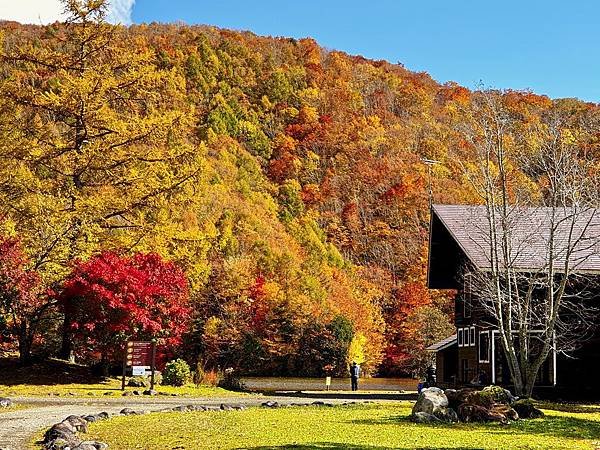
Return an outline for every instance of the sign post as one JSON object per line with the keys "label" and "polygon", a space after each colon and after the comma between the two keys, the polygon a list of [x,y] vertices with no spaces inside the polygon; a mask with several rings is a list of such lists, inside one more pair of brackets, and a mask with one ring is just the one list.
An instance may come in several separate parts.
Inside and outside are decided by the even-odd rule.
{"label": "sign post", "polygon": [[144,375],[146,367],[152,369],[152,374],[151,381],[153,389],[155,351],[155,341],[150,342],[144,341],[128,341],[126,345],[126,349],[123,367],[122,384],[122,390],[125,390],[125,379],[127,366],[132,368],[132,375]]}
{"label": "sign post", "polygon": [[151,344],[151,380],[150,391],[154,390],[155,376],[155,370],[156,348],[156,339],[152,339]]}
{"label": "sign post", "polygon": [[123,392],[125,389],[126,372],[127,358],[127,347],[126,349],[123,358],[122,378],[121,389]]}

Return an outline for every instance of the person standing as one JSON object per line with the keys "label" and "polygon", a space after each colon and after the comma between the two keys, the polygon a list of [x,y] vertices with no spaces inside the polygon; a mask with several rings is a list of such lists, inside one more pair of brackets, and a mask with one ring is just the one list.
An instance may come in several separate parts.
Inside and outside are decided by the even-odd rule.
{"label": "person standing", "polygon": [[354,360],[350,368],[351,382],[352,391],[357,391],[358,389],[358,380],[360,373],[360,367]]}

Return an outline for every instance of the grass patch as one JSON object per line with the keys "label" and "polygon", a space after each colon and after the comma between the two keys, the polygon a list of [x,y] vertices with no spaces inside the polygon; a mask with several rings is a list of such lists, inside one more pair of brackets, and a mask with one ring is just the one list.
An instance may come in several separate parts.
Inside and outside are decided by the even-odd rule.
{"label": "grass patch", "polygon": [[[41,384],[0,385],[0,396],[4,397],[25,396],[88,397],[117,397],[122,396],[121,385],[121,380],[117,378],[108,378],[103,381],[95,383]],[[234,397],[247,395],[251,394],[238,393],[226,390],[221,388],[209,386],[196,386],[191,384],[182,387],[164,386],[156,386],[155,389],[159,392],[168,395],[175,394],[179,396],[192,397]],[[145,388],[126,387],[126,392],[141,391],[145,390]]]}
{"label": "grass patch", "polygon": [[0,414],[26,409],[34,407],[34,405],[28,404],[14,404],[9,407],[5,408],[0,408]]}
{"label": "grass patch", "polygon": [[193,449],[200,448],[223,449],[280,449],[284,448],[307,449],[368,449],[463,448],[476,449],[527,448],[531,449],[552,448],[570,449],[593,448],[596,441],[600,440],[600,413],[583,413],[547,410],[547,418],[513,423],[509,425],[489,424],[421,425],[408,421],[412,402],[358,405],[329,408],[313,406],[275,409],[252,408],[244,411],[179,413],[160,413],[141,416],[118,417],[91,425],[89,436],[108,443],[113,449]]}
{"label": "grass patch", "polygon": [[[105,378],[93,375],[88,367],[76,364],[70,364],[64,361],[51,359],[40,362],[27,367],[20,367],[15,358],[2,358],[0,362],[0,397],[31,396],[90,397],[112,396],[117,397],[122,395],[120,378],[114,377]],[[169,395],[175,395],[194,397],[232,397],[249,394],[242,394],[211,386],[197,386],[190,384],[182,387],[164,386],[155,386],[156,391]],[[146,388],[126,387],[126,391],[131,393],[135,390],[142,391]]]}

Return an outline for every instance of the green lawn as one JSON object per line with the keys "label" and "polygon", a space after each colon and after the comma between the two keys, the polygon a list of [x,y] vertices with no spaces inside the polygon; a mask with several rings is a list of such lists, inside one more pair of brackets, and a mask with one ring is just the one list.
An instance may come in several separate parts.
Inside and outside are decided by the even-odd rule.
{"label": "green lawn", "polygon": [[[107,378],[109,379],[93,383],[40,384],[18,384],[4,385],[0,384],[0,397],[29,396],[46,396],[77,397],[112,396],[116,397],[122,395],[121,386],[121,380],[117,378]],[[164,386],[155,386],[156,391],[169,395],[174,394],[182,396],[197,397],[231,397],[249,394],[242,394],[211,386],[197,386],[190,384],[182,387]],[[142,391],[147,388],[142,388],[126,387],[126,391],[131,393],[135,390]]]}
{"label": "green lawn", "polygon": [[[89,367],[76,364],[71,364],[65,361],[54,359],[45,360],[26,367],[19,366],[18,361],[14,358],[0,358],[0,397],[31,396],[91,397],[98,396],[121,396],[121,379],[117,377],[105,378],[93,374]],[[197,386],[190,384],[182,387],[160,386],[154,387],[158,392],[170,395],[175,394],[183,396],[204,397],[229,397],[245,395],[210,386]],[[126,387],[126,391],[131,393],[135,390],[142,391],[146,388],[138,388]]]}
{"label": "green lawn", "polygon": [[111,449],[266,449],[275,448],[320,449],[351,449],[478,448],[551,448],[555,449],[594,448],[600,440],[600,410],[592,407],[563,408],[550,405],[545,419],[515,422],[509,425],[491,424],[480,425],[468,424],[435,426],[414,424],[408,420],[412,402],[329,407],[298,407],[274,409],[253,408],[243,411],[176,413],[158,413],[141,416],[116,417],[107,421],[92,424],[87,439],[92,438],[107,442]]}

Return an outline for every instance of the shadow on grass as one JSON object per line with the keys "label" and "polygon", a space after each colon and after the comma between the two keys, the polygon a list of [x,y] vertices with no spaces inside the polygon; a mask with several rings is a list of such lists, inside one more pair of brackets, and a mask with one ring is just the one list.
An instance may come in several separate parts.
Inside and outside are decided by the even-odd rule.
{"label": "shadow on grass", "polygon": [[540,402],[536,405],[542,409],[556,411],[560,412],[579,413],[596,413],[600,414],[600,406],[593,406],[581,404],[573,403],[552,403]]}
{"label": "shadow on grass", "polygon": [[0,372],[2,375],[0,378],[0,386],[11,386],[24,384],[31,385],[50,385],[73,384],[96,384],[106,380],[103,377],[93,374],[89,367],[54,359],[34,361],[31,365],[25,366],[20,366],[18,358],[0,358]]}
{"label": "shadow on grass", "polygon": [[[306,450],[357,450],[361,449],[368,450],[424,450],[434,449],[444,450],[444,447],[388,447],[364,445],[356,445],[345,443],[340,443],[324,442],[322,443],[304,444],[300,445],[296,444],[288,444],[276,446],[241,447],[236,450],[276,450],[283,449]],[[458,450],[462,449],[466,450],[472,447],[448,447],[448,449]]]}
{"label": "shadow on grass", "polygon": [[[598,421],[575,417],[564,417],[548,416],[542,419],[516,421],[506,425],[497,423],[477,424],[472,423],[450,424],[443,423],[437,424],[416,424],[411,421],[408,416],[404,415],[370,420],[369,419],[354,420],[350,423],[370,425],[387,425],[392,424],[405,425],[409,424],[422,427],[435,429],[441,432],[445,430],[463,430],[486,434],[507,434],[538,435],[561,438],[578,439],[600,440],[600,420]],[[594,410],[592,412],[600,413],[597,409],[589,408]]]}

